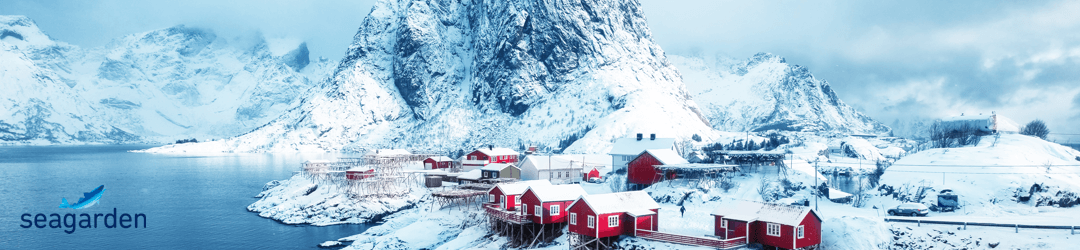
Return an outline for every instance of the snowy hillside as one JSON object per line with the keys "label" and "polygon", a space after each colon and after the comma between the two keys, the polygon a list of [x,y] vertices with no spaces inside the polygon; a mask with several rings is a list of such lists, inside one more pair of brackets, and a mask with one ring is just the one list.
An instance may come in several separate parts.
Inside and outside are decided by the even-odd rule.
{"label": "snowy hillside", "polygon": [[847,133],[888,134],[889,128],[852,108],[839,99],[826,81],[814,77],[807,68],[787,63],[784,58],[766,53],[760,53],[747,60],[740,60],[718,57],[686,57],[673,55],[669,57],[682,74],[684,83],[714,128],[724,131],[761,131],[773,129],[799,131],[825,131]]}
{"label": "snowy hillside", "polygon": [[916,194],[919,187],[932,188],[921,202],[936,202],[936,191],[951,189],[964,197],[964,202],[979,215],[994,216],[1010,214],[1030,214],[1038,212],[1037,206],[1073,206],[1080,203],[1080,151],[1033,137],[1014,134],[1002,134],[999,139],[992,136],[984,137],[977,146],[926,150],[902,158],[886,171],[882,178],[882,183],[893,187],[900,196]]}
{"label": "snowy hillside", "polygon": [[[568,145],[567,152],[604,153],[614,139],[637,133],[655,133],[662,137],[690,138],[694,133],[708,139],[714,134],[681,83],[679,74],[667,60],[662,49],[653,42],[639,5],[634,1],[517,2],[493,1],[471,2],[446,1],[424,2],[402,1],[379,1],[365,20],[346,56],[330,81],[302,98],[302,103],[268,125],[219,145],[226,151],[355,150],[363,148],[415,148],[423,150],[448,151],[490,144],[515,148],[523,144],[537,144],[555,147]],[[157,149],[152,152],[181,151],[212,146],[205,144]]]}
{"label": "snowy hillside", "polygon": [[[144,141],[166,141],[192,137],[203,139],[232,136],[248,131],[275,118],[316,82],[325,78],[329,73],[331,63],[324,59],[313,61],[308,58],[307,47],[302,43],[279,43],[262,41],[249,48],[238,48],[217,37],[212,31],[180,26],[124,36],[103,47],[86,49],[52,40],[29,19],[21,16],[1,16],[0,21],[0,44],[4,45],[5,55],[5,63],[20,63],[22,67],[5,67],[4,82],[22,86],[35,86],[33,93],[6,92],[0,95],[9,105],[50,107],[66,118],[76,116],[83,120],[101,122],[97,126],[128,135],[121,140],[95,137],[76,137],[72,140],[50,139],[44,135],[18,134],[2,140],[7,143],[22,143],[42,139],[54,142],[122,142],[137,137]],[[51,125],[43,126],[24,122],[19,116],[3,115],[0,121],[12,124],[21,123],[31,124],[18,130],[45,131],[35,133],[76,134],[86,126],[80,122],[49,120]],[[275,53],[272,47],[279,44],[291,45],[291,49]],[[27,77],[18,75],[38,75],[42,77]],[[51,96],[47,100],[36,95]]]}

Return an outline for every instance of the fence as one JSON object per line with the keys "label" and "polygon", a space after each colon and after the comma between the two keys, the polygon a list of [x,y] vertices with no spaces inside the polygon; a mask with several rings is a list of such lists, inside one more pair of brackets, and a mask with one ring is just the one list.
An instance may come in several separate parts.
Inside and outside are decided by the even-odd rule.
{"label": "fence", "polygon": [[507,222],[518,224],[524,224],[532,222],[524,215],[522,215],[517,211],[512,212],[508,211],[504,211],[498,208],[494,205],[484,205],[485,211],[491,216]]}
{"label": "fence", "polygon": [[914,218],[910,219],[906,218],[901,218],[887,217],[883,220],[887,222],[896,222],[917,223],[921,225],[922,223],[933,224],[956,225],[962,225],[965,231],[969,225],[974,226],[1010,227],[1013,227],[1018,234],[1019,228],[1044,229],[1069,229],[1071,234],[1075,234],[1076,230],[1079,226],[1053,225],[1038,225],[1030,224],[1008,223],[971,222],[967,221],[946,220],[924,219],[920,219]]}
{"label": "fence", "polygon": [[685,245],[711,247],[721,249],[732,249],[746,245],[745,237],[740,237],[723,240],[713,238],[689,236],[677,234],[659,232],[641,229],[638,229],[635,236],[638,237],[653,240]]}

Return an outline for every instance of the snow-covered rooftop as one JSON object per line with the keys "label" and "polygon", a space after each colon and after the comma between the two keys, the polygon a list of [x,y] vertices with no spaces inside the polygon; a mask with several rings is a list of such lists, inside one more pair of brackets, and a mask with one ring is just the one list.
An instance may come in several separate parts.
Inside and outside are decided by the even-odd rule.
{"label": "snow-covered rooftop", "polygon": [[507,148],[481,148],[476,150],[486,155],[491,156],[513,155],[518,155],[519,153],[511,149]]}
{"label": "snow-covered rooftop", "polygon": [[666,149],[651,149],[644,151],[651,155],[659,161],[665,165],[688,164],[690,163],[673,150],[664,148]]}
{"label": "snow-covered rooftop", "polygon": [[540,170],[547,170],[582,169],[584,160],[585,169],[596,168],[601,168],[611,164],[611,155],[553,155],[549,156],[531,155],[525,158],[522,162],[522,167],[526,164],[530,164]]}
{"label": "snow-covered rooftop", "polygon": [[551,186],[550,182],[546,180],[529,180],[531,181],[526,181],[507,183],[501,183],[492,188],[489,192],[497,188],[501,190],[504,195],[518,195],[522,194],[531,187]]}
{"label": "snow-covered rooftop", "polygon": [[659,209],[660,207],[645,191],[632,191],[626,192],[591,195],[585,195],[580,199],[565,208],[568,209],[578,202],[584,201],[592,210],[598,214],[603,214],[621,212],[637,211],[653,209]]}
{"label": "snow-covered rooftop", "polygon": [[438,156],[434,157],[430,157],[427,159],[431,159],[437,162],[443,162],[452,161],[454,160],[450,158],[445,156]]}
{"label": "snow-covered rooftop", "polygon": [[482,174],[482,173],[480,169],[475,169],[460,175],[457,177],[458,179],[477,180],[481,178]]}
{"label": "snow-covered rooftop", "polygon": [[656,138],[655,140],[651,140],[648,138],[642,138],[640,141],[635,138],[621,138],[616,140],[611,150],[608,154],[611,155],[637,155],[646,150],[653,149],[669,149],[673,147],[675,140],[674,138]]}
{"label": "snow-covered rooftop", "polygon": [[798,226],[802,219],[812,210],[808,207],[769,203],[764,203],[752,201],[740,200],[729,200],[721,202],[711,215],[742,221],[761,221],[777,223],[792,226]]}
{"label": "snow-covered rooftop", "polygon": [[535,195],[543,202],[562,201],[566,201],[573,200],[584,195],[587,195],[586,191],[578,184],[569,184],[567,185],[559,185],[533,186],[528,188],[528,190],[532,190]]}
{"label": "snow-covered rooftop", "polygon": [[513,164],[501,163],[491,163],[482,168],[480,168],[481,170],[494,171],[500,171],[508,167],[513,167],[514,165]]}

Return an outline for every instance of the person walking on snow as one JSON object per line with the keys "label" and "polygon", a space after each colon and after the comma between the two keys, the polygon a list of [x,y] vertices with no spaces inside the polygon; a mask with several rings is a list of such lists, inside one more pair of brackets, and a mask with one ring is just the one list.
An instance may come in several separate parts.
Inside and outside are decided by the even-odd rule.
{"label": "person walking on snow", "polygon": [[685,206],[680,206],[680,216],[683,217],[684,217],[685,211],[685,209],[686,211]]}

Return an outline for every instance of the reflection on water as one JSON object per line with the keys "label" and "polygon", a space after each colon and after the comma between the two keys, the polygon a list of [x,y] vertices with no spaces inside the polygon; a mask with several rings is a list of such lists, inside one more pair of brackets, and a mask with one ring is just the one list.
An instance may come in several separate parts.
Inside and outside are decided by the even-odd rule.
{"label": "reflection on water", "polygon": [[[66,146],[0,147],[0,202],[4,207],[0,212],[0,249],[42,248],[173,249],[177,248],[198,249],[240,248],[244,249],[317,248],[318,243],[360,233],[372,225],[342,225],[323,227],[286,225],[245,210],[268,181],[289,178],[304,160],[337,158],[336,154],[229,154],[202,156],[182,156],[130,153],[126,151],[150,146]],[[22,228],[21,214],[84,213],[92,214],[111,212],[115,208],[120,213],[146,213],[146,228],[78,228],[71,234],[65,233],[63,228]],[[99,185],[105,185],[105,190],[98,204],[89,208],[78,210],[58,208],[62,197],[72,202]]]}
{"label": "reflection on water", "polygon": [[870,187],[866,186],[868,182],[868,178],[864,175],[860,174],[841,174],[834,173],[830,174],[823,174],[823,176],[827,178],[829,187],[833,188],[849,193],[858,193],[860,185],[864,185],[863,188],[866,189],[870,189]]}

